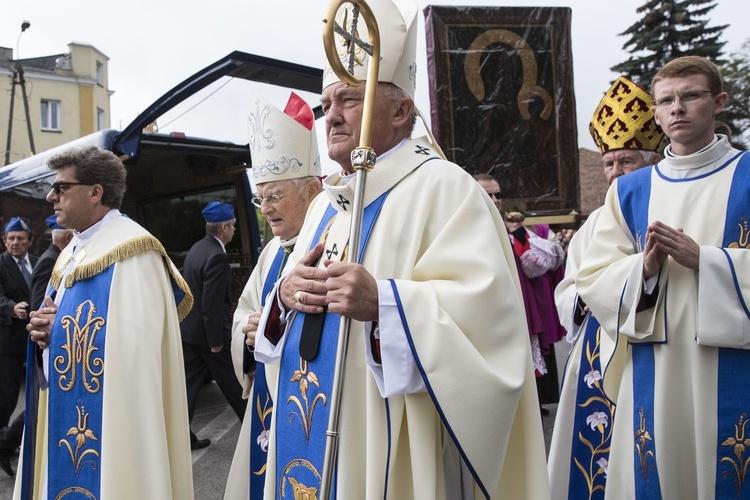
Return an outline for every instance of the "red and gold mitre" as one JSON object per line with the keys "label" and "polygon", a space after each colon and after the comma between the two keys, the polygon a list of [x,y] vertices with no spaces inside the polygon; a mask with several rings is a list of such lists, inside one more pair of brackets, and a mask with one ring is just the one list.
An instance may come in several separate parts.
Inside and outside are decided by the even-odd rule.
{"label": "red and gold mitre", "polygon": [[601,100],[592,117],[589,126],[589,130],[601,154],[614,150],[627,149],[653,151],[658,151],[664,136],[662,129],[656,124],[652,110],[653,100],[649,93],[645,90],[626,78],[621,76],[614,83]]}

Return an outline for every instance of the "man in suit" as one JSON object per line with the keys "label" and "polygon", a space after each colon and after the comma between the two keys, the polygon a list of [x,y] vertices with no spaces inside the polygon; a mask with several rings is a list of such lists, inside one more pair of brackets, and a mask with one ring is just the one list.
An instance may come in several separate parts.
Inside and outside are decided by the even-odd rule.
{"label": "man in suit", "polygon": [[[73,231],[69,230],[58,224],[56,215],[51,215],[44,221],[51,231],[52,242],[33,267],[32,278],[30,309],[36,310],[42,305],[54,265],[61,252],[73,238]],[[0,428],[0,466],[7,472],[5,465],[7,461],[10,468],[9,461],[21,443],[23,432],[25,412],[21,412],[13,420],[9,426]]]}
{"label": "man in suit", "polygon": [[[220,389],[240,420],[244,418],[245,406],[242,399],[242,388],[234,374],[230,351],[231,335],[230,269],[225,247],[234,236],[236,219],[231,205],[215,201],[208,204],[202,212],[206,223],[206,236],[191,247],[184,262],[183,275],[189,286],[194,297],[194,307],[181,324],[182,341],[185,367],[189,418],[192,420],[200,390],[210,375],[215,379]],[[211,444],[209,439],[198,439],[191,430],[191,449],[203,448]]]}
{"label": "man in suit", "polygon": [[[4,230],[3,241],[7,249],[0,257],[0,427],[6,427],[16,406],[20,389],[24,375],[24,363],[26,355],[27,336],[26,327],[28,320],[32,270],[38,259],[27,252],[34,238],[28,224],[20,218],[14,217],[9,221]],[[0,467],[9,475],[13,475],[8,454],[0,453]]]}
{"label": "man in suit", "polygon": [[62,250],[66,247],[73,237],[73,231],[65,228],[57,223],[57,215],[51,215],[45,221],[46,225],[50,228],[52,241],[48,248],[41,256],[34,267],[32,274],[31,309],[36,310],[43,302],[44,296],[47,290],[47,286],[55,263]]}

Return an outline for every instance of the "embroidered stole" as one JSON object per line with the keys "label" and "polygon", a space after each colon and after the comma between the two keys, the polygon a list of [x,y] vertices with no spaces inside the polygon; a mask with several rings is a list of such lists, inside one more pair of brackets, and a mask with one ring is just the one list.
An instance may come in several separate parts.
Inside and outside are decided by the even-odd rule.
{"label": "embroidered stole", "polygon": [[575,416],[573,422],[571,457],[569,472],[568,498],[604,499],[606,476],[612,432],[612,421],[615,411],[615,405],[606,395],[603,389],[600,346],[601,327],[590,311],[586,316],[586,327],[579,341],[583,343],[581,351],[576,393]]}
{"label": "embroidered stole", "polygon": [[[739,498],[748,496],[750,488],[745,482],[747,458],[737,456],[734,443],[744,442],[748,411],[746,403],[750,394],[750,377],[747,372],[750,362],[750,350],[718,348],[717,424],[716,487],[716,498]],[[637,499],[661,498],[661,492],[655,445],[659,437],[654,432],[654,398],[655,362],[654,343],[631,343],[633,366],[633,401],[634,471]],[[617,185],[621,211],[636,242],[636,251],[641,252],[645,245],[653,166],[639,170],[619,180]],[[722,248],[727,248],[729,244],[738,240],[738,222],[750,216],[750,155],[744,154],[736,166],[729,195]],[[664,328],[667,326],[667,302],[665,298]],[[734,161],[736,157],[731,159],[717,171]]]}
{"label": "embroidered stole", "polygon": [[[250,400],[252,404],[250,432],[250,453],[249,498],[254,499],[262,499],[267,465],[267,456],[269,433],[274,403],[267,384],[265,369],[265,364],[256,360],[255,375]],[[273,288],[283,269],[289,255],[291,248],[279,247],[265,280],[261,298],[261,305],[265,306],[267,297]],[[245,355],[252,355],[246,348]]]}
{"label": "embroidered stole", "polygon": [[[300,354],[300,341],[306,314],[297,312],[287,334],[280,365],[278,397],[279,405],[274,413],[276,444],[276,499],[305,498],[304,494],[314,495],[319,491],[324,460],[329,413],[328,404],[332,387],[339,329],[340,315],[332,313],[325,313],[321,338],[316,355],[311,359],[304,359]],[[386,192],[365,208],[363,215],[359,260],[363,258],[369,236],[389,192]],[[324,238],[333,221],[336,211],[330,204],[321,221],[311,244],[311,248]],[[329,258],[344,258],[346,242],[334,242],[327,252]],[[334,471],[333,494],[334,498],[337,471]]]}
{"label": "embroidered stole", "polygon": [[[750,483],[748,475],[749,456],[747,427],[750,411],[750,351],[741,349],[720,348],[718,364],[718,387],[716,473],[716,483],[715,498],[750,498]],[[730,192],[722,248],[729,248],[731,243],[739,242],[739,223],[750,218],[750,154],[744,153],[736,168]],[[744,303],[741,290],[737,289],[740,301]],[[732,261],[728,257],[728,263],[735,275]],[[748,314],[748,309],[746,304],[744,313]]]}
{"label": "embroidered stole", "polygon": [[66,290],[64,299],[59,307],[52,331],[49,352],[50,367],[49,371],[48,454],[48,491],[51,499],[74,494],[100,498],[103,397],[105,369],[104,363],[107,331],[109,296],[114,266],[110,267],[93,278],[77,282],[74,286]]}

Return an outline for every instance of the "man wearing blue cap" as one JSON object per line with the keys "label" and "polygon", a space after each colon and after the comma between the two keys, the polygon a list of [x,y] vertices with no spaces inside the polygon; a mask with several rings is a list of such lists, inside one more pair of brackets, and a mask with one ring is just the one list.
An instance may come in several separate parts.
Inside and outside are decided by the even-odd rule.
{"label": "man wearing blue cap", "polygon": [[[242,399],[242,388],[234,374],[230,351],[231,335],[230,267],[225,247],[234,236],[236,219],[232,205],[215,201],[208,204],[202,212],[206,223],[206,235],[192,246],[184,260],[183,275],[194,297],[194,307],[181,324],[182,342],[185,367],[189,419],[192,420],[200,390],[210,375],[215,379],[220,389],[240,420],[244,418],[245,406]],[[191,430],[191,449],[206,448],[210,443],[209,439],[198,439]]]}
{"label": "man wearing blue cap", "polygon": [[62,250],[66,247],[73,237],[73,231],[65,228],[57,223],[57,216],[53,214],[45,219],[45,223],[51,231],[51,237],[52,241],[47,249],[41,256],[35,266],[32,274],[31,307],[32,311],[38,309],[43,303],[49,280],[55,263]]}
{"label": "man wearing blue cap", "polygon": [[31,286],[31,274],[38,258],[27,251],[33,241],[33,235],[27,222],[18,217],[12,217],[5,227],[3,240],[7,250],[0,257],[0,428],[8,425],[10,417],[15,408],[24,372],[23,364],[25,360],[27,338],[26,327],[28,320]]}

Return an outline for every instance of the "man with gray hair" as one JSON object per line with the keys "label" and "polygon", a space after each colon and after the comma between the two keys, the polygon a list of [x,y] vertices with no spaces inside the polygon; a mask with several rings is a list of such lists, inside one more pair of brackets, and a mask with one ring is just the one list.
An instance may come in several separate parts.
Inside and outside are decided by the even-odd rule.
{"label": "man with gray hair", "polygon": [[[183,275],[194,297],[194,306],[180,326],[181,330],[185,368],[189,418],[191,422],[196,407],[199,394],[209,376],[213,377],[221,391],[241,422],[244,418],[245,408],[242,399],[242,388],[234,376],[230,348],[231,305],[230,292],[231,272],[226,247],[235,234],[236,217],[232,205],[213,200],[201,211],[205,221],[206,234],[192,245],[185,258],[183,269]],[[191,429],[191,447],[194,451],[210,445],[210,439],[198,439]]]}
{"label": "man with gray hair", "polygon": [[[244,387],[244,396],[248,398],[246,416],[242,426],[227,482],[225,498],[242,499],[262,497],[267,462],[269,429],[273,416],[274,402],[267,383],[265,365],[253,358],[258,323],[269,292],[282,272],[286,261],[293,250],[308,208],[321,189],[321,167],[312,108],[293,92],[283,112],[260,96],[254,100],[250,117],[250,147],[254,179],[258,194],[253,200],[271,228],[275,238],[267,243],[243,291],[234,314],[232,333],[232,350],[235,372]],[[270,141],[262,141],[254,132],[262,121]],[[279,168],[290,160],[299,168]]]}
{"label": "man with gray hair", "polygon": [[49,160],[48,165],[56,174],[46,200],[52,203],[58,224],[74,231],[75,236],[58,258],[50,279],[51,289],[42,307],[31,315],[27,370],[26,420],[23,447],[14,494],[14,499],[56,498],[72,492],[92,498],[193,498],[192,469],[179,322],[193,305],[189,289],[158,240],[119,210],[126,188],[126,168],[115,154],[93,146],[65,151]]}
{"label": "man with gray hair", "polygon": [[[378,80],[348,87],[329,67],[324,72],[322,107],[325,114],[328,154],[342,169],[324,179],[324,191],[310,207],[285,273],[266,304],[256,338],[255,357],[265,363],[276,405],[270,433],[264,498],[318,494],[325,465],[325,446],[341,315],[352,319],[340,411],[340,431],[331,487],[336,498],[427,498],[437,500],[467,498],[547,498],[544,443],[520,290],[511,248],[501,217],[477,182],[460,167],[444,159],[435,143],[427,138],[411,138],[416,114],[414,103],[418,4],[410,0],[373,0],[368,3],[380,25],[381,55]],[[355,198],[353,153],[367,124],[363,124],[365,87],[375,92],[371,147],[378,160],[366,180],[358,264],[347,262],[349,230]],[[366,79],[369,62],[358,45],[337,35],[332,53],[356,57],[355,76]],[[363,35],[365,24],[346,3],[336,20],[348,32],[358,20],[358,35]]]}
{"label": "man with gray hair", "polygon": [[[566,365],[551,443],[548,465],[553,499],[589,498],[599,491],[605,491],[611,433],[615,409],[615,394],[605,394],[601,377],[610,361],[612,346],[608,344],[607,336],[601,333],[599,323],[577,293],[575,282],[585,249],[589,246],[596,221],[601,208],[592,212],[570,241],[566,260],[565,277],[555,289],[555,300],[561,322],[568,332],[566,339],[573,345]],[[605,94],[594,112],[588,128],[602,156],[603,170],[609,186],[619,177],[661,161],[659,150],[664,137],[663,131],[656,123],[650,107],[654,102],[648,92],[624,77],[619,77]],[[613,364],[610,370],[610,378],[617,378],[617,370]]]}

